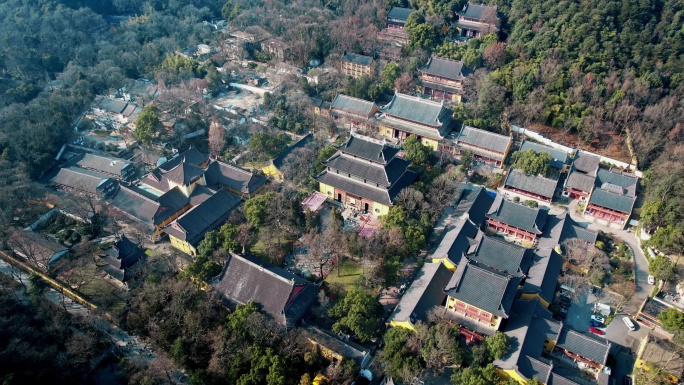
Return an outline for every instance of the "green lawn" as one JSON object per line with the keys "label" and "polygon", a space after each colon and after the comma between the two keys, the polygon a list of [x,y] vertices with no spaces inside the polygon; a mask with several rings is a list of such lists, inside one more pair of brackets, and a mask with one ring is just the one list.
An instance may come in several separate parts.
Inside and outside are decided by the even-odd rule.
{"label": "green lawn", "polygon": [[88,283],[80,288],[80,293],[82,294],[96,305],[113,314],[116,314],[124,308],[125,302],[122,297],[122,293],[119,293],[119,289],[114,286],[103,279],[98,278]]}
{"label": "green lawn", "polygon": [[271,248],[265,243],[261,240],[257,241],[257,242],[250,250],[252,254],[263,259],[269,263],[277,265],[280,263],[282,257],[287,253],[292,251],[292,246],[288,242],[285,237],[280,237],[280,249],[278,246],[278,242],[274,240],[274,244]]}
{"label": "green lawn", "polygon": [[346,290],[353,285],[357,284],[358,279],[360,278],[363,270],[361,264],[354,260],[349,259],[345,259],[341,265],[340,276],[338,277],[336,265],[334,266],[324,281],[328,284],[337,284],[342,286],[346,292]]}

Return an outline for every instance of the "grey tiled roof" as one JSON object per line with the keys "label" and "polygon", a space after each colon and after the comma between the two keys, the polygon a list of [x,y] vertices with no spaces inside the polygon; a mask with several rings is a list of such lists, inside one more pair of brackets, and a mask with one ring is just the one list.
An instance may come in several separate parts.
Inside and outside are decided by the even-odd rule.
{"label": "grey tiled roof", "polygon": [[179,188],[176,187],[168,191],[156,199],[159,204],[159,208],[154,217],[154,223],[158,224],[174,214],[184,207],[189,204],[189,198],[184,195]]}
{"label": "grey tiled roof", "polygon": [[512,243],[507,242],[499,238],[483,236],[475,253],[467,257],[504,273],[522,277],[527,271],[531,265],[532,259],[530,250]]}
{"label": "grey tiled roof", "polygon": [[392,128],[422,137],[438,140],[441,140],[448,132],[451,126],[451,121],[449,117],[446,117],[447,119],[441,127],[432,127],[394,117],[389,115],[383,114],[377,119],[378,123]]}
{"label": "grey tiled roof", "polygon": [[459,192],[453,216],[457,218],[467,215],[468,219],[478,226],[482,224],[495,198],[489,194],[484,187],[467,184],[461,184],[459,187]]}
{"label": "grey tiled roof", "polygon": [[103,97],[98,106],[100,109],[115,113],[122,113],[125,109],[128,104],[124,101],[119,100],[107,97]]}
{"label": "grey tiled roof", "polygon": [[464,125],[456,140],[458,143],[462,143],[489,150],[503,155],[508,148],[512,140],[511,136],[506,136],[494,133],[469,126]]}
{"label": "grey tiled roof", "polygon": [[201,152],[194,147],[190,147],[189,149],[183,152],[178,154],[170,159],[158,167],[164,170],[169,171],[175,167],[182,162],[193,165],[198,166],[208,161],[209,157],[208,155]]}
{"label": "grey tiled roof", "polygon": [[561,241],[562,243],[565,239],[576,238],[581,239],[592,244],[596,243],[598,234],[597,232],[584,228],[576,224],[575,225],[571,218],[567,225],[563,227],[563,231]]}
{"label": "grey tiled roof", "polygon": [[164,178],[175,183],[179,185],[188,186],[189,185],[204,174],[204,170],[199,167],[185,162],[181,162],[181,163],[172,169],[164,173]]}
{"label": "grey tiled roof", "polygon": [[398,180],[392,185],[388,191],[389,196],[391,201],[393,202],[399,193],[405,188],[411,185],[418,177],[418,173],[411,170],[406,170]]}
{"label": "grey tiled roof", "polygon": [[362,158],[377,163],[385,163],[394,158],[395,156],[400,150],[399,148],[388,144],[378,142],[374,140],[366,139],[352,133],[348,139],[341,145],[338,148],[341,152]]}
{"label": "grey tiled roof", "polygon": [[497,11],[497,7],[474,3],[468,2],[467,4],[461,12],[458,12],[458,15],[461,16],[474,19],[483,19],[492,18],[496,17]]}
{"label": "grey tiled roof", "polygon": [[504,331],[509,339],[511,346],[508,353],[501,359],[494,361],[495,365],[506,370],[517,369],[519,373],[528,378],[537,377],[539,381],[545,382],[552,368],[551,362],[541,357],[544,346],[545,338],[556,340],[563,325],[553,320],[551,312],[542,305],[538,298],[530,300],[517,299],[511,308],[511,315]]}
{"label": "grey tiled roof", "polygon": [[536,378],[543,383],[547,383],[546,379],[548,379],[553,367],[549,363],[539,360],[526,355],[524,355],[519,358],[517,365],[520,373],[527,378]]}
{"label": "grey tiled roof", "polygon": [[431,255],[431,258],[436,259],[448,258],[453,265],[459,265],[463,256],[467,253],[471,246],[471,240],[474,240],[478,235],[478,226],[473,224],[470,220],[461,219],[445,232],[437,247]]}
{"label": "grey tiled roof", "polygon": [[564,328],[561,332],[556,346],[571,352],[591,361],[602,365],[606,363],[611,344],[604,339],[599,337],[595,337],[592,335],[578,332],[570,329]]}
{"label": "grey tiled roof", "polygon": [[566,212],[553,216],[548,216],[546,225],[544,228],[543,234],[539,241],[539,248],[553,248],[557,245],[564,243],[565,240],[573,238],[578,238],[583,240],[592,244],[596,242],[597,236],[597,232],[583,228],[574,221],[567,212]]}
{"label": "grey tiled roof", "polygon": [[522,230],[536,234],[541,234],[545,224],[548,213],[548,208],[544,207],[534,208],[518,203],[513,202],[505,199],[499,194],[492,205],[487,215],[487,217],[497,221]]}
{"label": "grey tiled roof", "polygon": [[358,54],[350,53],[345,53],[345,54],[341,56],[343,61],[357,64],[365,66],[370,66],[372,63],[373,59],[372,57]]}
{"label": "grey tiled roof", "polygon": [[159,209],[159,203],[147,197],[128,186],[121,185],[117,192],[108,199],[108,202],[131,217],[138,220],[141,223],[149,230],[155,222],[154,219],[156,214]]}
{"label": "grey tiled roof", "polygon": [[403,174],[407,169],[409,165],[409,161],[399,158],[395,158],[385,165],[376,164],[353,158],[347,155],[339,153],[323,163],[326,166],[339,171],[344,174],[346,173],[357,176],[370,182],[379,184],[386,187],[392,186]]}
{"label": "grey tiled roof", "polygon": [[552,372],[549,380],[546,385],[580,385],[580,384],[574,381],[570,380],[555,372]]}
{"label": "grey tiled roof", "polygon": [[561,169],[565,163],[567,163],[569,158],[568,153],[548,146],[528,141],[524,141],[521,146],[520,151],[524,151],[530,149],[536,152],[543,152],[548,153],[551,157],[551,161],[550,165],[555,168]]}
{"label": "grey tiled roof", "polygon": [[58,173],[52,178],[50,179],[50,183],[75,189],[94,194],[98,193],[112,184],[116,184],[115,180],[108,176],[77,167],[68,167],[60,169]]}
{"label": "grey tiled roof", "polygon": [[132,163],[119,158],[109,157],[86,153],[85,153],[69,161],[69,164],[83,168],[92,169],[95,171],[118,176],[121,176],[133,168]]}
{"label": "grey tiled roof", "polygon": [[449,79],[460,80],[464,78],[462,73],[463,65],[464,65],[463,61],[459,61],[432,56],[425,67],[420,69],[420,71],[427,74]]}
{"label": "grey tiled roof", "polygon": [[100,257],[105,264],[97,266],[112,277],[122,282],[128,282],[132,277],[129,269],[140,260],[145,251],[137,245],[126,238],[124,234],[120,239]]}
{"label": "grey tiled roof", "polygon": [[599,188],[596,188],[591,195],[589,202],[593,204],[623,213],[631,213],[633,207],[637,197],[632,197],[625,195],[613,193]]}
{"label": "grey tiled roof", "polygon": [[26,254],[32,254],[28,256],[40,260],[47,261],[55,254],[63,252],[68,250],[68,248],[62,245],[42,234],[32,231],[17,229],[11,233],[7,240],[8,246],[9,246],[19,253]]}
{"label": "grey tiled roof", "polygon": [[606,183],[622,187],[624,189],[623,194],[627,196],[634,197],[636,193],[636,186],[638,178],[628,174],[623,174],[619,172],[614,172],[607,170],[603,169],[599,169],[597,174],[596,183],[596,187],[600,188],[602,186]]}
{"label": "grey tiled roof", "polygon": [[415,10],[406,8],[396,7],[391,7],[387,14],[387,18],[390,19],[390,18],[395,19],[402,20],[406,21],[406,20],[411,13],[415,12]]}
{"label": "grey tiled roof", "polygon": [[553,179],[543,177],[536,175],[528,175],[515,169],[510,169],[505,182],[505,187],[509,186],[513,188],[532,193],[551,199],[553,197],[558,181]]}
{"label": "grey tiled roof", "polygon": [[192,208],[163,229],[165,232],[194,246],[196,246],[203,238],[206,232],[211,231],[219,227],[228,217],[232,209],[240,203],[241,198],[225,190],[221,189],[203,203]]}
{"label": "grey tiled roof", "polygon": [[451,110],[444,107],[441,103],[399,93],[396,93],[390,103],[383,107],[382,110],[386,114],[421,124],[437,127],[441,126],[450,119],[451,114]]}
{"label": "grey tiled roof", "polygon": [[414,324],[420,321],[427,323],[427,312],[434,307],[442,305],[446,296],[444,289],[447,285],[453,273],[447,269],[441,262],[437,263],[426,263],[423,267],[416,275],[413,282],[404,295],[399,303],[394,310],[388,321],[404,322],[408,321]]}
{"label": "grey tiled roof", "polygon": [[527,273],[527,277],[523,286],[522,292],[532,294],[540,294],[542,298],[548,302],[552,301],[556,289],[558,278],[562,268],[563,262],[562,257],[553,250],[548,248],[535,251],[533,258],[533,263]]}
{"label": "grey tiled roof", "polygon": [[573,168],[581,172],[595,177],[600,163],[600,158],[579,150],[573,162]]}
{"label": "grey tiled roof", "polygon": [[130,267],[136,263],[140,259],[144,253],[144,250],[137,244],[131,241],[123,233],[118,241],[116,241],[113,247],[117,250],[120,261],[120,267],[125,269]]}
{"label": "grey tiled roof", "polygon": [[357,115],[368,117],[372,115],[375,105],[373,102],[368,101],[356,98],[342,94],[337,94],[335,98],[331,104],[332,110],[339,110]]}
{"label": "grey tiled roof", "polygon": [[596,177],[586,174],[574,170],[569,173],[565,186],[568,188],[571,188],[585,192],[589,193],[593,190]]}
{"label": "grey tiled roof", "polygon": [[508,318],[511,306],[515,297],[521,278],[500,273],[471,261],[466,263],[460,263],[445,290],[448,295],[459,300],[500,317]]}
{"label": "grey tiled roof", "polygon": [[310,132],[289,146],[275,158],[272,160],[272,164],[279,169],[282,165],[284,159],[291,153],[295,150],[299,148],[303,148],[309,143],[313,141],[313,136]]}
{"label": "grey tiled roof", "polygon": [[234,165],[218,161],[211,161],[205,172],[206,183],[210,186],[226,186],[244,194],[251,194],[267,182],[267,178],[262,175],[258,175]]}
{"label": "grey tiled roof", "polygon": [[367,348],[356,344],[350,341],[341,340],[341,339],[327,331],[303,322],[300,330],[304,336],[314,341],[323,347],[336,353],[343,357],[352,359],[361,365],[364,359],[369,353]]}
{"label": "grey tiled roof", "polygon": [[336,188],[372,201],[387,205],[391,205],[392,203],[389,196],[389,192],[385,189],[367,185],[361,182],[351,180],[345,176],[341,176],[327,171],[325,171],[314,179],[321,183],[332,186]]}
{"label": "grey tiled roof", "polygon": [[278,322],[283,325],[294,325],[300,320],[315,300],[317,292],[316,288],[307,281],[280,268],[276,267],[250,256],[243,256],[232,254],[218,282],[214,284],[214,288],[232,302],[239,304],[245,304],[252,301],[261,306],[264,311],[272,316]]}
{"label": "grey tiled roof", "polygon": [[405,169],[405,170],[400,176],[395,178],[392,185],[389,190],[373,186],[357,181],[351,179],[328,171],[325,171],[315,178],[318,182],[329,185],[355,195],[386,205],[391,205],[395,198],[401,190],[413,183],[418,175],[413,171]]}
{"label": "grey tiled roof", "polygon": [[596,183],[596,187],[591,195],[589,202],[596,205],[624,213],[631,213],[636,199],[636,186],[638,179],[632,175],[624,174],[603,169],[599,169],[597,174]]}
{"label": "grey tiled roof", "polygon": [[499,30],[497,26],[492,24],[481,24],[476,22],[472,22],[461,19],[453,21],[452,26],[456,28],[466,29],[479,31],[485,33],[491,33],[496,32]]}

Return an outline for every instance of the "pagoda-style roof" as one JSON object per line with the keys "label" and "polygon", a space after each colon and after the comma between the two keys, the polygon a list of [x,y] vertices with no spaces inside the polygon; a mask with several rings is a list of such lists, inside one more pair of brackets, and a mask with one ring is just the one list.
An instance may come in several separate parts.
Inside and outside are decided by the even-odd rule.
{"label": "pagoda-style roof", "polygon": [[462,72],[464,64],[463,61],[452,60],[438,57],[433,55],[429,60],[426,66],[420,69],[420,72],[430,75],[455,80],[463,80],[464,78]]}

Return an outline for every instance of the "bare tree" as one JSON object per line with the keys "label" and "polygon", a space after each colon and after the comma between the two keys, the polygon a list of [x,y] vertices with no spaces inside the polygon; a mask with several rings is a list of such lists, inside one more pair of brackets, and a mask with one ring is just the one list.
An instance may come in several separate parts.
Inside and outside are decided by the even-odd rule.
{"label": "bare tree", "polygon": [[19,229],[15,229],[10,236],[7,243],[16,253],[24,257],[32,265],[46,271],[49,269],[49,263],[54,254],[52,250],[43,243],[50,242],[46,237],[40,234]]}
{"label": "bare tree", "polygon": [[79,291],[85,285],[98,278],[99,272],[93,262],[100,248],[92,242],[84,242],[74,247],[74,254],[72,258],[64,259],[59,267],[61,279],[74,290]]}
{"label": "bare tree", "polygon": [[580,239],[572,238],[564,242],[565,251],[570,263],[583,269],[590,271],[596,269],[605,269],[609,266],[610,261],[607,255],[593,245],[586,242]]}
{"label": "bare tree", "polygon": [[209,127],[208,138],[210,151],[212,156],[216,158],[220,157],[222,151],[225,145],[226,141],[226,132],[219,121],[217,119],[213,119]]}

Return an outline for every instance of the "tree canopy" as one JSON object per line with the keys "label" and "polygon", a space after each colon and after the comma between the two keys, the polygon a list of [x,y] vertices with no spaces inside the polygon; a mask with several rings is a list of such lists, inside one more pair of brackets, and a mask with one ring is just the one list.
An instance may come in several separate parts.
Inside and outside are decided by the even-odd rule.
{"label": "tree canopy", "polygon": [[329,311],[329,315],[337,320],[332,327],[335,332],[351,332],[356,334],[361,341],[367,341],[374,336],[379,326],[380,319],[379,318],[383,311],[382,307],[375,297],[357,286],[353,286],[341,301],[336,303]]}
{"label": "tree canopy", "polygon": [[684,335],[684,314],[676,308],[669,308],[659,314],[658,318],[663,324],[663,325],[667,331],[674,334],[677,339],[681,340]]}
{"label": "tree canopy", "polygon": [[143,110],[136,120],[135,132],[138,139],[145,143],[149,143],[152,139],[159,131],[162,125],[158,113],[158,108],[154,105],[151,104],[144,107]]}
{"label": "tree canopy", "polygon": [[676,268],[673,262],[669,258],[662,256],[657,256],[651,260],[649,264],[649,272],[654,276],[656,280],[671,281],[676,277]]}
{"label": "tree canopy", "polygon": [[551,159],[551,155],[546,152],[537,152],[531,149],[516,152],[511,156],[514,162],[512,166],[529,175],[537,175],[546,176],[549,170]]}
{"label": "tree canopy", "polygon": [[415,164],[426,164],[428,161],[432,152],[431,148],[422,144],[419,139],[415,135],[411,135],[403,142],[402,147],[406,155],[407,159],[411,160]]}

